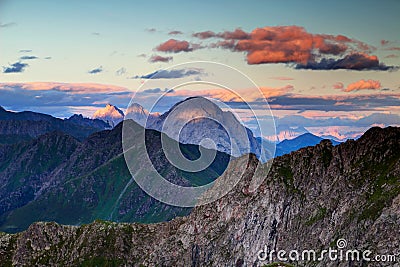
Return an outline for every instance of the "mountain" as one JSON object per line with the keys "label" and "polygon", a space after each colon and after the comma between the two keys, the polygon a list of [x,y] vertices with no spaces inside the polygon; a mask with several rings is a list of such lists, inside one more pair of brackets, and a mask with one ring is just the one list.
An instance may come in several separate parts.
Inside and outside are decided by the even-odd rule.
{"label": "mountain", "polygon": [[[291,251],[313,250],[320,255],[324,249],[336,249],[339,239],[343,249],[364,251],[371,250],[370,257],[377,255],[398,255],[400,240],[400,128],[372,128],[356,141],[350,140],[337,146],[326,140],[313,147],[307,147],[275,159],[268,173],[269,164],[261,165],[255,157],[243,157],[234,160],[232,168],[246,173],[232,191],[217,201],[194,208],[188,216],[157,224],[124,224],[99,221],[78,227],[61,225],[54,223],[34,223],[26,231],[13,235],[0,233],[0,261],[5,265],[31,266],[35,265],[84,266],[261,266],[271,262],[258,260],[261,249],[266,252],[284,250],[287,254]],[[300,266],[377,266],[379,264],[363,261],[330,261],[328,256],[318,261],[296,261],[284,262]],[[236,171],[227,171],[215,184],[216,188],[234,178]],[[394,262],[380,262],[379,266],[397,266],[400,262],[398,257]],[[261,178],[262,184],[257,188],[252,188],[253,181]]]}
{"label": "mountain", "polygon": [[[69,135],[61,132],[51,132],[30,141],[9,145],[0,146],[0,231],[14,232],[24,230],[33,222],[43,220],[75,225],[91,222],[96,219],[106,219],[118,221],[139,222],[155,222],[169,220],[175,217],[188,214],[191,209],[174,207],[161,203],[150,197],[134,182],[126,164],[122,148],[122,122],[111,130],[96,132],[82,142]],[[129,151],[135,156],[131,164],[138,176],[142,174],[151,179],[142,163],[144,145],[137,141],[146,138],[146,142],[151,145],[147,148],[147,152],[153,163],[154,168],[172,183],[183,186],[198,186],[211,182],[223,173],[230,159],[229,155],[222,153],[217,153],[215,158],[211,165],[201,172],[195,173],[181,171],[168,162],[161,147],[161,134],[153,130],[147,130],[144,137],[143,127],[127,119],[123,124],[130,129],[132,140],[136,140],[137,144]],[[197,145],[180,145],[182,152],[186,158],[194,160],[201,156]]]}
{"label": "mountain", "polygon": [[124,112],[115,106],[110,104],[107,104],[105,108],[97,110],[93,115],[92,118],[94,119],[98,119],[102,120],[107,123],[111,126],[114,127],[124,119]]}
{"label": "mountain", "polygon": [[80,140],[87,138],[92,133],[106,129],[110,127],[107,123],[99,120],[93,120],[84,118],[80,115],[75,115],[68,119],[61,119],[53,117],[49,115],[27,111],[21,112],[16,112],[6,111],[3,107],[0,110],[0,144],[8,144],[31,140],[41,135],[55,131],[60,131],[68,134]]}
{"label": "mountain", "polygon": [[[206,148],[217,150],[237,157],[251,152],[261,158],[262,146],[254,136],[251,130],[242,125],[234,115],[234,114],[228,111],[224,111],[211,101],[202,97],[191,97],[177,103],[165,113],[159,116],[151,114],[137,103],[134,103],[128,110],[126,117],[135,121],[142,125],[147,121],[146,128],[156,130],[164,133],[173,139],[185,144],[191,144],[200,145]],[[263,160],[267,157],[271,159],[271,155],[264,155]]]}
{"label": "mountain", "polygon": [[294,127],[286,125],[277,125],[276,130],[276,134],[272,136],[265,136],[266,139],[271,142],[277,143],[281,142],[285,140],[290,140],[295,138],[303,134],[308,133],[310,132],[303,127]]}
{"label": "mountain", "polygon": [[[304,134],[299,136],[295,138],[287,140],[284,140],[276,145],[276,150],[275,155],[278,156],[284,155],[297,150],[304,147],[317,145],[319,143],[324,139],[320,137],[310,133],[306,133]],[[332,141],[333,145],[337,145],[340,143],[334,140],[331,140]]]}
{"label": "mountain", "polygon": [[71,123],[85,127],[94,127],[100,129],[106,129],[111,127],[108,123],[103,121],[104,120],[96,119],[92,119],[83,117],[81,114],[75,114],[69,118],[63,120]]}

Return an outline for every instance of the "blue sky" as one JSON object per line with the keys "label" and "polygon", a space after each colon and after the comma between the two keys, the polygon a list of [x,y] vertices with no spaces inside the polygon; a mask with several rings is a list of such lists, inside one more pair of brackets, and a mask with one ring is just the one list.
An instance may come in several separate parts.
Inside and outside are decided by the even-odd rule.
{"label": "blue sky", "polygon": [[[387,113],[400,114],[400,109],[396,106],[400,91],[400,81],[397,68],[400,64],[400,23],[399,19],[400,7],[399,1],[226,1],[154,1],[150,2],[128,1],[6,1],[0,1],[0,64],[3,68],[0,78],[0,104],[12,110],[30,109],[54,114],[58,116],[66,116],[79,111],[89,116],[94,109],[106,102],[112,102],[123,107],[129,103],[128,98],[116,97],[114,88],[107,92],[88,89],[86,93],[91,96],[75,103],[58,102],[53,97],[73,100],[79,98],[73,91],[41,90],[36,86],[22,86],[34,82],[103,84],[126,88],[126,92],[135,92],[141,85],[144,79],[133,79],[176,64],[198,60],[215,61],[232,66],[245,73],[261,87],[280,88],[291,86],[291,90],[281,97],[278,108],[273,113],[278,117],[291,116],[298,113],[305,117],[320,117],[361,118],[376,113]],[[270,27],[275,30],[277,26],[302,27],[305,33],[315,36],[319,35],[342,36],[367,45],[372,48],[367,52],[359,50],[355,52],[376,57],[383,66],[395,67],[388,70],[366,70],[332,69],[318,70],[307,68],[296,69],[292,63],[275,63],[249,64],[250,50],[240,51],[211,46],[221,39],[201,39],[194,37],[194,33],[211,31],[217,34],[239,28],[249,34],[255,30]],[[305,99],[314,99],[321,96],[328,98],[357,99],[356,94],[361,95],[375,103],[377,96],[388,100],[379,102],[381,106],[365,107],[352,102],[352,109],[334,110],[339,100],[328,111],[311,106]],[[170,39],[196,44],[202,47],[191,52],[172,52],[158,51],[157,47]],[[295,109],[284,101],[289,95],[293,98],[305,100],[303,107]],[[14,101],[15,97],[21,94],[39,96],[35,100]],[[11,92],[3,89],[12,82],[21,84],[18,90]],[[164,57],[166,62],[149,62],[152,56]],[[166,79],[159,84],[161,88],[170,87],[172,80]],[[170,31],[181,31],[180,35],[170,35]],[[352,85],[358,89],[345,91]]]}

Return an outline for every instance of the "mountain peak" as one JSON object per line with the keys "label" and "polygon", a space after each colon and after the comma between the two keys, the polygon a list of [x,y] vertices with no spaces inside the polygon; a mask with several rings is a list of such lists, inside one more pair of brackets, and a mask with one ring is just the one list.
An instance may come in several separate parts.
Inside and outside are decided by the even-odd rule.
{"label": "mountain peak", "polygon": [[108,103],[105,107],[96,111],[93,115],[93,119],[99,119],[104,121],[111,125],[113,127],[115,126],[124,119],[124,114],[122,110],[121,110],[117,107],[113,105]]}

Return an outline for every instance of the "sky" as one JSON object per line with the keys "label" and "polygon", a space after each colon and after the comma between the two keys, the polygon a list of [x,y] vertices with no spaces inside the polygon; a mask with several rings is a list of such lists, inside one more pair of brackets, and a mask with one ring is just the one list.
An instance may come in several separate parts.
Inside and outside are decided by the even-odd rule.
{"label": "sky", "polygon": [[[164,77],[153,81],[154,89],[168,90],[177,82],[206,79],[207,70],[199,68],[180,69],[174,65],[196,61],[211,61],[228,65],[247,75],[261,90],[268,102],[280,132],[294,128],[301,132],[304,128],[320,135],[355,136],[372,125],[388,126],[400,124],[400,81],[399,77],[400,55],[400,1],[200,1],[46,1],[0,0],[0,105],[12,111],[31,110],[66,118],[76,112],[90,117],[96,109],[110,102],[124,110],[133,96],[147,108],[148,93],[140,92],[142,86],[158,71],[171,68],[175,71],[163,71]],[[218,89],[210,87],[199,90],[206,96],[236,105],[235,110],[246,118],[246,123],[252,124],[251,114],[239,107],[237,99],[222,98]],[[167,93],[165,109],[190,94],[176,91]],[[239,82],[236,89],[246,94],[251,89],[239,87]],[[255,112],[263,116],[265,107],[259,107]]]}

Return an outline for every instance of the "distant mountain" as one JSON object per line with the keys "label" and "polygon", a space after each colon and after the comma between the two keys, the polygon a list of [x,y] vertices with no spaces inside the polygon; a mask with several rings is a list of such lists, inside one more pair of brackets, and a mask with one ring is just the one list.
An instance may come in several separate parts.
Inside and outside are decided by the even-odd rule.
{"label": "distant mountain", "polygon": [[79,114],[75,114],[69,118],[63,120],[85,127],[94,127],[100,129],[111,128],[111,125],[110,125],[102,120],[98,119],[92,119],[83,117],[83,115]]}
{"label": "distant mountain", "polygon": [[155,120],[159,117],[159,113],[154,114],[150,113],[144,107],[137,103],[133,103],[128,107],[127,114],[129,114],[129,116],[128,117],[142,126],[153,124]]}
{"label": "distant mountain", "polygon": [[[318,144],[324,139],[310,133],[306,133],[304,134],[292,139],[282,141],[276,145],[276,151],[275,156],[279,156],[290,153],[290,152],[295,151],[301,148],[309,146],[313,146]],[[335,145],[339,144],[340,143],[334,140],[330,141]]]}
{"label": "distant mountain", "polygon": [[268,136],[264,137],[266,139],[271,142],[273,142],[278,143],[287,140],[293,139],[301,135],[309,132],[303,127],[293,127],[285,125],[280,126],[279,124],[276,129],[276,135],[272,136]]}
{"label": "distant mountain", "polygon": [[[315,146],[304,148],[294,153],[276,158],[272,164],[261,165],[255,157],[234,159],[232,168],[246,173],[232,191],[217,201],[193,209],[190,215],[164,223],[155,224],[119,223],[100,221],[78,227],[61,225],[54,223],[35,223],[21,234],[0,234],[0,262],[5,266],[186,266],[271,266],[341,267],[356,266],[399,266],[400,224],[400,128],[372,128],[356,141],[350,140],[337,146],[326,140]],[[218,187],[235,178],[237,171],[224,174],[216,183]],[[384,255],[388,261],[375,262],[376,255]],[[252,190],[253,180],[263,181],[260,186]],[[79,187],[78,181],[72,191]],[[328,256],[328,250],[334,253]],[[277,263],[285,258],[284,263]]]}
{"label": "distant mountain", "polygon": [[99,120],[92,120],[79,115],[75,115],[68,119],[59,119],[45,114],[28,111],[20,112],[14,112],[8,111],[3,108],[0,108],[0,144],[8,144],[30,140],[44,134],[56,131],[64,132],[80,140],[83,140],[93,133],[99,131],[106,129],[110,127],[107,123]]}
{"label": "distant mountain", "polygon": [[[82,142],[62,132],[54,132],[43,135],[31,141],[8,145],[0,146],[0,230],[10,232],[20,231],[27,228],[34,221],[55,221],[66,224],[77,224],[88,223],[96,219],[105,219],[117,221],[156,222],[169,220],[177,216],[187,215],[190,209],[169,206],[155,200],[142,191],[132,179],[122,152],[122,122],[112,129],[95,133]],[[142,140],[146,138],[148,145],[148,154],[158,172],[163,174],[168,181],[182,186],[201,185],[211,182],[223,173],[230,159],[229,155],[218,152],[212,164],[202,172],[194,173],[181,171],[170,164],[166,158],[161,148],[161,133],[149,129],[144,137],[142,127],[130,120],[126,120],[124,127],[131,127],[133,140]],[[199,150],[197,145],[181,145],[182,154],[189,159],[195,159],[199,157]],[[137,141],[137,146],[131,151],[139,156],[133,163],[138,173],[146,173],[141,164],[143,145]]]}
{"label": "distant mountain", "polygon": [[98,119],[102,120],[107,123],[111,126],[114,127],[124,119],[124,112],[117,107],[113,105],[109,104],[107,104],[105,108],[100,109],[95,112],[92,117],[94,119]]}
{"label": "distant mountain", "polygon": [[[260,156],[262,149],[261,145],[254,136],[251,130],[242,125],[232,113],[228,111],[222,111],[218,106],[208,99],[201,97],[190,97],[176,104],[169,110],[161,115],[150,115],[148,111],[136,103],[129,107],[126,117],[135,121],[142,125],[147,121],[146,128],[153,129],[164,133],[183,144],[191,144],[200,145],[206,148],[213,149],[232,155],[236,157],[250,152]],[[231,140],[235,140],[236,146],[231,144]],[[204,142],[208,139],[211,142]],[[267,156],[271,159],[271,154]]]}

